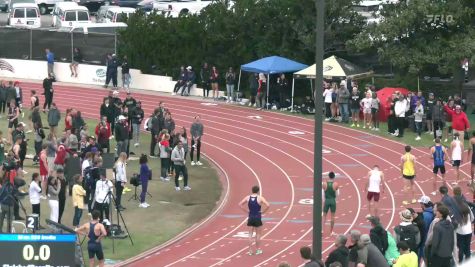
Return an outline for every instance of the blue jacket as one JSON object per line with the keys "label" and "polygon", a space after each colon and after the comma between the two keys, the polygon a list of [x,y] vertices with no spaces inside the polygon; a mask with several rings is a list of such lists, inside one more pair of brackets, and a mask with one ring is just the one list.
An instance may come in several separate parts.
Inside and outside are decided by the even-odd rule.
{"label": "blue jacket", "polygon": [[48,52],[46,55],[47,63],[50,64],[54,64],[54,54],[52,52]]}
{"label": "blue jacket", "polygon": [[[427,237],[428,232],[430,225],[435,217],[433,210],[433,207],[428,207],[423,210],[422,215],[424,222],[424,232],[423,236],[426,237]],[[425,240],[421,240],[424,242],[425,242]]]}

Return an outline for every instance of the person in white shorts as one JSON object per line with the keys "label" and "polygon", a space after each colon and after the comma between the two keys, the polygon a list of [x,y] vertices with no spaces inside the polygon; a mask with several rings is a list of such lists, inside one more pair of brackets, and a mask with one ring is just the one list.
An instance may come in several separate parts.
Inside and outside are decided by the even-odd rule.
{"label": "person in white shorts", "polygon": [[384,176],[383,172],[379,170],[379,165],[374,165],[373,169],[368,172],[368,180],[366,183],[364,191],[367,192],[368,207],[369,213],[366,218],[373,216],[378,216],[378,207],[377,203],[379,203],[380,193],[384,193]]}
{"label": "person in white shorts", "polygon": [[372,97],[371,93],[367,92],[366,95],[366,97],[361,100],[360,104],[363,110],[364,120],[363,125],[363,129],[367,127],[370,128],[371,124],[372,117],[371,115],[371,111]]}
{"label": "person in white shorts", "polygon": [[457,132],[455,133],[454,134],[454,139],[451,143],[450,148],[451,153],[452,165],[455,168],[456,172],[456,182],[452,184],[454,184],[454,185],[459,183],[460,181],[460,171],[459,169],[462,162],[462,154],[464,150],[464,146],[463,142],[459,140],[459,133]]}

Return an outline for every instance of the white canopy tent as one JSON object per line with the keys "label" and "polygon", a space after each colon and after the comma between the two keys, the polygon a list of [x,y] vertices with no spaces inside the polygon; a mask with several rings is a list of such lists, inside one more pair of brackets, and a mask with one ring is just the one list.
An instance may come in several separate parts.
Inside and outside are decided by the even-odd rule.
{"label": "white canopy tent", "polygon": [[[341,78],[342,79],[351,78],[353,79],[365,77],[372,75],[373,71],[367,71],[352,63],[344,59],[335,56],[331,56],[323,61],[324,70],[323,71],[323,77],[327,79]],[[294,101],[295,79],[316,79],[316,64],[314,64],[307,68],[294,73],[294,78],[292,84],[292,99],[291,103],[293,112]]]}

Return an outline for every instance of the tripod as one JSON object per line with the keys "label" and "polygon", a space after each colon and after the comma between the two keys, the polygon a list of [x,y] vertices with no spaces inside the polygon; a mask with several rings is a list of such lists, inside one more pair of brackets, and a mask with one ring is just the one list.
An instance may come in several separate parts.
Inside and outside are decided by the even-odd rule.
{"label": "tripod", "polygon": [[[110,189],[107,194],[102,203],[102,205],[106,204],[109,205],[109,215],[111,226],[112,228],[113,222],[113,212],[111,208],[111,204],[113,204],[113,208],[117,206],[116,199],[114,195]],[[120,210],[116,208],[117,221],[117,225],[121,226],[119,225],[121,220],[125,228],[126,236],[128,236],[130,240],[132,245],[134,245],[133,241],[130,234],[124,219]],[[113,246],[113,253],[115,253],[115,237],[111,233],[111,237]],[[109,199],[111,200],[108,204],[107,201]]]}
{"label": "tripod", "polygon": [[[130,197],[128,201],[130,202],[132,200],[140,201],[140,200],[137,193],[137,189],[140,184],[136,184],[138,185],[134,185],[134,195]],[[152,198],[152,196],[147,190],[147,195],[151,197],[149,198]]]}
{"label": "tripod", "polygon": [[[10,192],[8,196],[6,196],[12,200],[12,205],[8,205],[7,227],[7,231],[8,233],[12,233],[12,226],[14,219],[14,211],[13,213],[12,208],[15,204],[19,205],[19,207],[23,212],[26,219],[27,215],[26,210],[21,201],[17,196],[15,196],[13,192]],[[35,233],[35,229],[33,229],[33,233]]]}

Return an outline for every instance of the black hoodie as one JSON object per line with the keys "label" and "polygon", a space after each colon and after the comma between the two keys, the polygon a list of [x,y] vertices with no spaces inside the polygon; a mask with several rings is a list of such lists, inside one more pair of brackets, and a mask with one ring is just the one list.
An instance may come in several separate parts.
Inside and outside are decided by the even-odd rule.
{"label": "black hoodie", "polygon": [[371,243],[375,245],[378,249],[384,255],[388,247],[388,239],[386,230],[380,225],[377,225],[370,230],[370,233]]}
{"label": "black hoodie", "polygon": [[432,247],[431,252],[433,256],[436,255],[443,258],[451,257],[453,252],[454,244],[454,226],[449,220],[445,219],[440,221],[435,224],[433,231]]}

